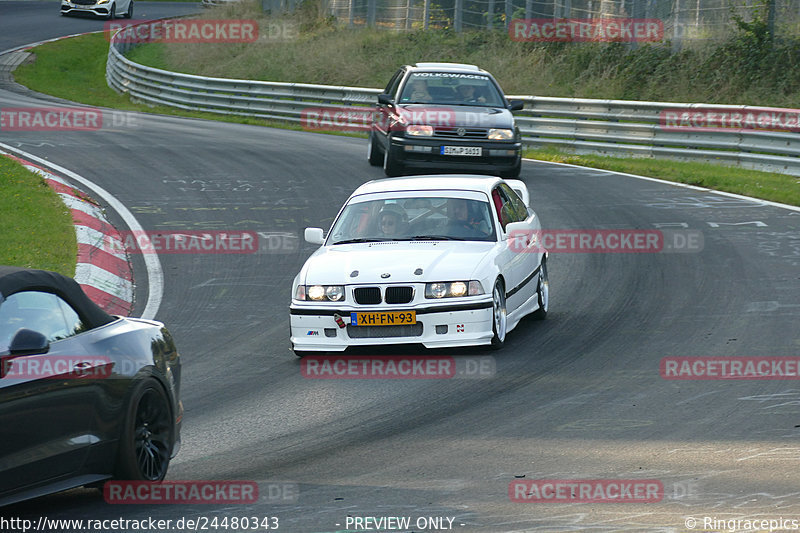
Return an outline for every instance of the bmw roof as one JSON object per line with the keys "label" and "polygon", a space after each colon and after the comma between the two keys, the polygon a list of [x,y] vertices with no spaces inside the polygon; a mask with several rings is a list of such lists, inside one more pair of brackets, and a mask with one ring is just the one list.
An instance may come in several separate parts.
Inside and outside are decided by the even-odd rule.
{"label": "bmw roof", "polygon": [[462,174],[443,174],[441,175],[428,175],[378,179],[364,183],[353,192],[352,196],[372,193],[421,190],[419,191],[443,190],[484,192],[489,196],[494,186],[503,179],[493,176]]}

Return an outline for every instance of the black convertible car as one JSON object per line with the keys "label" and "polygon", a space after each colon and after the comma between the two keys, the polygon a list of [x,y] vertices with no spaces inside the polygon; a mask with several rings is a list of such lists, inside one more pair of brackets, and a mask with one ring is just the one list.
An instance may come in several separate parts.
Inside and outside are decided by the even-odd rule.
{"label": "black convertible car", "polygon": [[155,321],[111,316],[91,301],[73,279],[47,271],[0,266],[0,506],[84,485],[100,485],[106,478],[159,481],[165,477],[169,462],[179,449],[183,408],[179,398],[181,364],[173,339],[163,324]]}

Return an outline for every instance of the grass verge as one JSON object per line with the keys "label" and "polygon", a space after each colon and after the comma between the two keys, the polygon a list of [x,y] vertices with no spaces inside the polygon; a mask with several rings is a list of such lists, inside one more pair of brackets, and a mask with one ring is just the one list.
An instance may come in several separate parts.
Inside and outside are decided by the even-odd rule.
{"label": "grass verge", "polygon": [[223,115],[215,113],[183,110],[170,107],[157,105],[153,106],[132,102],[128,95],[119,94],[107,85],[105,77],[107,57],[109,45],[103,33],[99,33],[70,38],[40,45],[34,49],[35,61],[21,65],[13,72],[15,81],[35,91],[89,105],[125,110],[146,112],[228,122],[272,126],[301,130],[301,126],[286,122],[273,121],[252,117]]}
{"label": "grass verge", "polygon": [[42,177],[31,172],[17,162],[0,154],[0,240],[0,264],[5,265],[52,270],[71,277],[75,274],[77,250],[76,235],[69,210],[54,191],[46,185]]}
{"label": "grass verge", "polygon": [[[298,124],[240,116],[219,115],[215,113],[186,111],[164,106],[152,106],[131,102],[128,96],[118,94],[108,87],[105,80],[105,68],[108,44],[102,34],[92,34],[45,44],[35,48],[36,62],[18,67],[14,74],[17,81],[36,91],[91,105],[188,117],[302,130]],[[796,177],[703,163],[686,163],[657,159],[631,159],[561,153],[549,150],[528,150],[527,157],[569,163],[643,175],[706,187],[793,205],[800,205],[800,188]],[[135,61],[160,67],[166,49],[161,43],[137,48],[131,57]],[[363,137],[363,134],[335,132],[339,134]],[[304,79],[295,81],[321,81]]]}

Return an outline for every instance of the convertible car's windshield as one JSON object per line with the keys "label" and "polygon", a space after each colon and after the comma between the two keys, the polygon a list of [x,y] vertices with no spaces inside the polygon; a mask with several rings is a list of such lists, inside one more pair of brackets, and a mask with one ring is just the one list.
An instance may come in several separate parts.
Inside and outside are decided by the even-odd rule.
{"label": "convertible car's windshield", "polygon": [[440,197],[404,197],[357,202],[348,204],[335,224],[328,239],[328,244],[339,244],[393,240],[450,240],[495,241],[494,227],[488,202],[464,198]]}

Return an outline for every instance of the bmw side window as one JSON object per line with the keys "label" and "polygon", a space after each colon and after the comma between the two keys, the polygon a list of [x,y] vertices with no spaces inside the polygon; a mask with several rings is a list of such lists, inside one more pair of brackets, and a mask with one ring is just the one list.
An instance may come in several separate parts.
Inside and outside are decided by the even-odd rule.
{"label": "bmw side window", "polygon": [[493,195],[496,207],[498,211],[498,217],[503,230],[504,232],[507,224],[515,221],[516,216],[514,212],[511,204],[501,187],[497,187],[493,192]]}
{"label": "bmw side window", "polygon": [[0,306],[0,350],[6,350],[13,336],[20,328],[27,328],[41,333],[51,342],[66,338],[78,334],[86,329],[76,312],[63,300],[54,294],[36,291],[25,291],[9,295]]}
{"label": "bmw side window", "polygon": [[515,213],[517,218],[515,221],[523,221],[527,219],[528,215],[528,211],[524,203],[516,192],[505,184],[500,184],[503,191],[512,204],[512,208]]}

